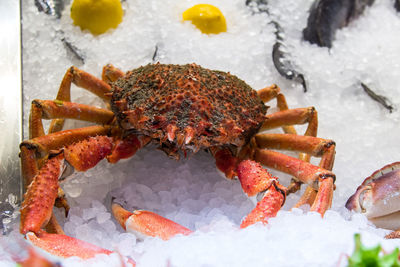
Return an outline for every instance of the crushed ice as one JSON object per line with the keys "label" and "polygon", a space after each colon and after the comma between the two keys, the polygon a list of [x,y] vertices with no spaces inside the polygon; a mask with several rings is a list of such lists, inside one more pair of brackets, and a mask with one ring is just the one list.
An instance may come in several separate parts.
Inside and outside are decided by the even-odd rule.
{"label": "crushed ice", "polygon": [[[351,254],[353,247],[353,233],[360,232],[366,246],[382,243],[385,250],[389,251],[400,244],[399,240],[383,240],[386,230],[376,228],[361,215],[349,212],[342,206],[363,179],[384,165],[398,160],[399,112],[389,113],[366,96],[358,86],[360,81],[370,84],[391,98],[395,106],[400,107],[400,54],[399,45],[400,18],[389,0],[378,1],[359,19],[338,32],[332,50],[301,42],[301,32],[307,21],[308,0],[269,1],[271,14],[285,29],[286,47],[307,78],[309,90],[305,95],[300,86],[282,79],[272,65],[271,51],[275,39],[269,17],[264,14],[252,15],[242,0],[211,0],[207,2],[219,7],[226,17],[229,32],[218,35],[208,36],[200,33],[189,23],[182,23],[179,16],[185,9],[199,2],[194,0],[184,1],[124,1],[125,16],[122,24],[116,29],[104,35],[95,37],[72,26],[67,7],[60,21],[38,12],[32,1],[23,0],[24,115],[27,122],[31,99],[53,99],[66,69],[77,61],[66,50],[58,33],[61,29],[65,37],[85,55],[85,63],[77,66],[99,77],[103,64],[112,63],[125,71],[151,62],[157,46],[156,60],[165,63],[197,63],[208,68],[230,71],[258,89],[274,83],[281,87],[291,107],[315,106],[319,116],[319,136],[336,140],[337,150],[334,171],[337,176],[333,207],[323,218],[304,207],[289,212],[290,207],[299,198],[299,194],[289,196],[283,209],[267,226],[255,225],[243,230],[238,229],[241,220],[255,205],[245,197],[238,183],[222,179],[215,169],[213,160],[209,154],[201,152],[179,162],[171,160],[151,146],[140,151],[132,158],[113,166],[103,162],[86,173],[77,175],[63,185],[72,208],[66,220],[60,210],[56,212],[67,234],[133,258],[141,266],[328,266],[346,265],[341,256]],[[141,240],[123,231],[110,214],[111,195],[124,200],[130,209],[138,208],[152,210],[196,231],[191,236],[178,236],[168,241],[152,238]],[[12,255],[23,249],[16,222],[11,233],[1,239],[0,262],[5,266],[13,266]],[[62,261],[65,266],[120,266],[119,254],[108,256],[101,255],[86,262],[73,258]],[[74,101],[97,105],[103,105],[95,97],[74,87],[72,93]],[[290,177],[275,172],[285,185]],[[84,123],[70,123],[69,127],[81,127]],[[6,247],[10,242],[15,244],[15,251]]]}

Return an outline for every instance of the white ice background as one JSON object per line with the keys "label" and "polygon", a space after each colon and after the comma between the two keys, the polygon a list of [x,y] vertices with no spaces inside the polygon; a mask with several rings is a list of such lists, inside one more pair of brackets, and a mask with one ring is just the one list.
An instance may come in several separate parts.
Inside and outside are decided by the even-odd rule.
{"label": "white ice background", "polygon": [[[269,1],[271,16],[252,13],[243,0],[181,0],[129,0],[123,2],[124,18],[118,28],[99,36],[94,36],[73,25],[67,6],[60,20],[38,12],[32,1],[23,0],[23,73],[25,122],[28,117],[31,100],[36,99],[54,99],[60,82],[67,68],[73,65],[100,77],[103,64],[111,63],[124,70],[132,69],[152,62],[154,51],[158,47],[156,62],[180,64],[194,62],[206,68],[228,71],[242,79],[256,90],[275,83],[280,86],[287,99],[290,108],[314,106],[318,110],[319,121],[318,136],[334,140],[337,145],[335,165],[333,170],[337,177],[332,209],[322,218],[305,207],[289,211],[301,194],[290,195],[282,211],[265,226],[257,224],[240,231],[239,222],[255,206],[244,194],[238,182],[225,180],[216,171],[213,158],[204,151],[178,162],[171,159],[152,145],[142,149],[132,158],[112,166],[104,161],[88,172],[75,174],[64,186],[71,208],[68,218],[63,218],[61,211],[57,214],[67,234],[133,258],[141,266],[329,266],[346,265],[346,256],[352,253],[354,246],[353,233],[361,233],[363,242],[369,247],[381,243],[387,252],[400,245],[400,241],[383,239],[388,230],[377,229],[362,215],[350,213],[343,207],[346,201],[363,179],[384,165],[399,160],[400,110],[400,17],[390,0],[377,1],[357,20],[338,32],[332,48],[322,48],[303,41],[301,32],[306,25],[310,0]],[[111,195],[124,199],[130,209],[139,208],[154,211],[195,231],[191,236],[178,236],[166,242],[156,238],[137,239],[133,234],[125,233],[110,214]],[[275,39],[271,19],[278,21],[285,31],[285,42],[295,64],[305,74],[309,91],[305,93],[300,85],[282,78],[273,67],[271,52]],[[198,3],[208,3],[219,7],[226,17],[228,32],[216,35],[205,35],[188,22],[181,22],[181,12]],[[63,261],[64,266],[119,266],[119,256],[108,256],[101,255],[86,262],[71,258]],[[389,98],[396,108],[392,114],[369,98],[359,85],[361,81]],[[15,251],[3,244],[7,241],[21,244],[16,221],[12,233],[4,237],[0,251],[0,264],[13,266],[9,259]],[[73,101],[101,105],[100,100],[75,86],[72,91]],[[76,60],[60,40],[63,36],[86,57],[84,65]],[[291,177],[275,172],[283,184],[287,185]],[[82,127],[84,123],[70,123],[69,127]],[[304,126],[297,128],[300,133],[304,131]]]}

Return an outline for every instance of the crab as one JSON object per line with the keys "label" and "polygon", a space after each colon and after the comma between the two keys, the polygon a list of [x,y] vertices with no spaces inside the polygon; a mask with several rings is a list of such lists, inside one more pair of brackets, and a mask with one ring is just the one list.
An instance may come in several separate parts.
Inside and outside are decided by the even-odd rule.
{"label": "crab", "polygon": [[399,200],[400,186],[400,162],[395,162],[387,165],[374,172],[364,180],[362,184],[358,187],[356,191],[347,201],[345,205],[347,209],[364,214],[370,221],[378,227],[388,229],[394,231],[385,236],[388,238],[400,238],[400,204]]}
{"label": "crab", "polygon": [[[310,204],[311,210],[323,214],[331,206],[335,177],[332,171],[336,144],[331,140],[317,137],[318,119],[315,107],[289,109],[284,96],[277,85],[273,85],[256,91],[239,78],[229,73],[207,69],[195,64],[171,65],[157,63],[139,67],[125,73],[111,64],[104,66],[101,79],[75,67],[69,68],[62,80],[56,100],[34,100],[31,107],[29,132],[30,138],[20,144],[23,179],[27,188],[21,208],[20,232],[35,245],[61,257],[76,256],[87,258],[99,253],[113,253],[106,250],[65,235],[52,213],[53,206],[62,207],[68,212],[69,207],[59,184],[72,167],[75,171],[86,171],[105,158],[111,163],[133,156],[137,150],[150,143],[154,143],[169,156],[175,159],[205,149],[215,158],[217,169],[229,179],[238,178],[245,193],[250,197],[256,196],[259,201],[256,206],[241,223],[241,229],[258,222],[267,223],[269,218],[274,217],[283,205],[287,194],[297,191],[303,183],[308,185],[296,206]],[[141,210],[130,212],[114,201],[112,211],[116,219],[126,230],[167,239],[177,234],[189,234],[193,231],[150,211]],[[70,94],[72,83],[89,91],[106,101],[106,109],[72,102]],[[286,188],[260,164],[293,176],[291,184]],[[63,130],[64,119],[74,119],[92,122],[96,125],[75,129]],[[276,98],[278,112],[267,114],[266,102]],[[308,123],[305,135],[298,135],[293,125]],[[290,156],[275,150],[286,150],[299,152],[299,158]],[[43,118],[52,120],[47,135],[44,130]],[[265,133],[265,129],[283,128],[284,133]],[[321,158],[318,166],[309,163],[311,155]]]}

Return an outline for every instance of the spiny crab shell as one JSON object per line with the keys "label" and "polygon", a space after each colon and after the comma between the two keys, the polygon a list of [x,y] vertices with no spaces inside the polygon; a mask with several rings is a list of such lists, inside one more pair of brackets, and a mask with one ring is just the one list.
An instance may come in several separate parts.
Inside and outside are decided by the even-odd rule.
{"label": "spiny crab shell", "polygon": [[254,90],[243,81],[235,76],[225,72],[206,69],[196,64],[178,65],[168,65],[167,64],[150,64],[127,72],[124,77],[111,84],[113,91],[111,102],[112,110],[115,114],[121,127],[126,130],[133,130],[160,141],[160,148],[170,155],[176,157],[178,150],[195,152],[201,149],[206,149],[213,146],[233,145],[240,148],[256,133],[264,120],[267,108]]}

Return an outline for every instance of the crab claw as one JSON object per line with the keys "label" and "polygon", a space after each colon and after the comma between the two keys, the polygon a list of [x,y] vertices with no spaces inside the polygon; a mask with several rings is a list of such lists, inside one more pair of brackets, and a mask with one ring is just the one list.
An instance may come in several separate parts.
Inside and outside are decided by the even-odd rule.
{"label": "crab claw", "polygon": [[[31,232],[26,234],[26,239],[30,241],[33,245],[42,249],[53,255],[63,258],[66,258],[76,256],[83,259],[88,259],[94,257],[98,254],[106,254],[108,255],[114,253],[114,252],[75,238],[67,236],[68,235],[52,234],[47,233],[44,231],[40,231],[37,235]],[[129,258],[128,261],[132,266],[135,266],[135,262]]]}
{"label": "crab claw", "polygon": [[246,217],[242,222],[240,227],[244,228],[255,223],[260,221],[267,224],[268,219],[276,216],[277,213],[284,203],[286,196],[286,188],[278,183],[277,178],[273,177],[258,163],[251,160],[245,160],[240,162],[237,168],[238,177],[241,183],[243,189],[248,196],[253,196],[257,194],[263,193],[262,199],[258,202],[256,206]]}
{"label": "crab claw", "polygon": [[126,210],[119,204],[114,202],[112,205],[112,211],[115,218],[126,231],[133,233],[140,236],[146,236],[159,237],[164,240],[167,240],[174,236],[178,234],[188,235],[193,232],[191,230],[181,225],[152,212],[143,210],[135,210],[133,213]]}
{"label": "crab claw", "polygon": [[366,178],[362,184],[358,187],[356,191],[348,200],[346,204],[347,209],[365,214],[376,226],[394,230],[400,228],[400,201],[399,197],[400,191],[400,162],[394,162],[396,163],[389,164],[376,171],[370,176]]}

